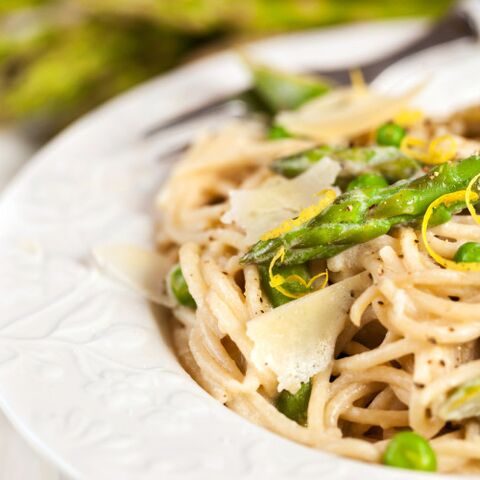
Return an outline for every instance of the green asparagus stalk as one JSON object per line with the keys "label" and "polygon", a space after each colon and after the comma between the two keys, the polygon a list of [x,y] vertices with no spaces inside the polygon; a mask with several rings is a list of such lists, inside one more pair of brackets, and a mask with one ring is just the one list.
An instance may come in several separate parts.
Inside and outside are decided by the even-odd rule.
{"label": "green asparagus stalk", "polygon": [[[360,188],[342,194],[330,206],[306,223],[278,237],[257,242],[241,260],[245,263],[269,263],[281,246],[285,248],[284,265],[301,264],[316,258],[329,258],[354,245],[366,242],[389,232],[393,226],[418,221],[424,214],[430,204],[442,195],[466,188],[470,180],[480,172],[480,155],[475,155],[463,160],[439,165],[423,176],[409,181],[402,181],[384,188]],[[449,209],[445,207],[438,209],[439,214],[433,223],[440,223],[449,219],[452,211],[459,211],[465,207],[464,202],[458,202]]]}
{"label": "green asparagus stalk", "polygon": [[311,394],[312,384],[311,379],[307,382],[302,384],[299,390],[294,395],[284,389],[278,396],[275,403],[277,409],[289,418],[301,425],[306,425],[308,418],[308,406]]}
{"label": "green asparagus stalk", "polygon": [[[35,123],[35,134],[40,136],[47,135],[99,103],[170,66],[190,46],[189,39],[159,29],[145,22],[140,24],[126,19],[115,22],[113,17],[95,19],[81,15],[81,8],[77,19],[65,25],[53,19],[45,25],[41,24],[37,27],[21,29],[13,36],[0,31],[0,100],[2,107],[0,111],[0,121],[22,120]],[[70,8],[67,17],[78,10]]]}
{"label": "green asparagus stalk", "polygon": [[288,138],[292,138],[294,136],[289,132],[282,126],[278,124],[273,124],[270,128],[267,134],[267,136],[269,140],[276,140]]}
{"label": "green asparagus stalk", "polygon": [[413,159],[406,157],[397,147],[360,147],[339,149],[323,146],[278,159],[272,165],[272,169],[277,173],[289,178],[297,176],[327,156],[341,163],[343,167],[342,175],[346,176],[359,173],[372,172],[380,173],[391,183],[410,177],[420,168],[419,164]]}
{"label": "green asparagus stalk", "polygon": [[369,172],[360,175],[349,182],[347,186],[346,191],[350,191],[359,188],[373,187],[378,188],[383,188],[389,185],[387,181],[381,174]]}
{"label": "green asparagus stalk", "polygon": [[254,89],[257,94],[271,111],[273,114],[282,110],[293,110],[305,103],[328,92],[331,87],[325,80],[304,75],[296,75],[251,62],[247,60],[248,65],[251,71],[253,77]]}

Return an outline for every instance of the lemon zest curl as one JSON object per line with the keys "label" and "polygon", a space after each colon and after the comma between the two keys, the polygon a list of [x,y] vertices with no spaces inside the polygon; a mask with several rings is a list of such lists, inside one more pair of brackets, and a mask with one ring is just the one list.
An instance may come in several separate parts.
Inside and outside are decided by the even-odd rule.
{"label": "lemon zest curl", "polygon": [[427,141],[423,139],[407,135],[402,140],[400,147],[400,149],[405,155],[415,159],[425,164],[434,165],[445,163],[454,159],[457,153],[457,142],[453,136],[447,134],[434,138],[427,147]]}
{"label": "lemon zest curl", "polygon": [[324,276],[325,278],[322,284],[319,288],[320,289],[324,288],[328,282],[328,270],[320,273],[311,278],[308,282],[300,276],[296,274],[292,274],[286,277],[280,274],[274,274],[273,271],[274,266],[278,260],[283,263],[285,256],[285,247],[282,246],[271,260],[269,267],[269,285],[273,288],[277,290],[285,296],[289,298],[298,299],[310,292],[306,291],[301,293],[294,293],[281,286],[287,282],[295,281],[303,286],[308,290],[312,287],[313,283],[319,278]]}
{"label": "lemon zest curl", "polygon": [[260,237],[260,240],[264,241],[272,239],[284,234],[305,223],[317,215],[333,202],[336,197],[336,192],[332,189],[320,190],[316,195],[321,197],[318,203],[309,206],[302,210],[295,219],[289,219],[283,222],[277,227],[267,232]]}
{"label": "lemon zest curl", "polygon": [[430,164],[434,165],[444,163],[454,159],[456,155],[457,151],[457,142],[453,136],[447,134],[438,137],[432,140],[429,146],[427,159],[424,163]]}
{"label": "lemon zest curl", "polygon": [[419,138],[407,135],[402,139],[400,147],[401,152],[405,155],[418,161],[425,162],[427,156],[427,152],[426,150],[427,144],[426,140]]}
{"label": "lemon zest curl", "polygon": [[480,224],[480,215],[477,214],[475,209],[472,203],[471,202],[471,198],[472,190],[473,186],[478,179],[480,179],[480,173],[475,176],[472,179],[469,183],[466,189],[465,199],[466,203],[466,205],[471,215],[478,224]]}
{"label": "lemon zest curl", "polygon": [[427,231],[429,221],[436,207],[443,204],[447,205],[456,201],[465,200],[470,211],[469,204],[473,209],[472,201],[477,201],[479,197],[477,193],[471,191],[473,184],[480,176],[480,175],[476,175],[469,184],[466,190],[462,190],[446,194],[441,196],[432,202],[427,209],[422,222],[421,229],[422,238],[426,249],[429,254],[437,263],[445,268],[458,271],[480,271],[480,262],[457,262],[445,258],[436,252],[428,242]]}

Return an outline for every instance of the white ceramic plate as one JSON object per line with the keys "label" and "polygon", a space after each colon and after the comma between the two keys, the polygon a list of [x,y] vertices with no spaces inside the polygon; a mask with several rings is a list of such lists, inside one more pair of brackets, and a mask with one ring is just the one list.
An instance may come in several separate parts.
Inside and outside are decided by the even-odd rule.
{"label": "white ceramic plate", "polygon": [[[244,88],[248,82],[247,74],[232,53],[225,53],[194,63],[147,84],[114,101],[77,123],[44,149],[10,187],[0,206],[0,400],[4,411],[27,440],[74,479],[107,480],[308,478],[312,479],[349,480],[353,477],[372,480],[418,479],[423,476],[354,462],[300,446],[251,424],[215,402],[181,369],[169,344],[166,325],[152,313],[150,306],[141,298],[103,276],[93,265],[90,252],[94,245],[111,242],[149,243],[152,235],[151,205],[153,196],[168,173],[171,163],[165,155],[192,133],[192,129],[173,129],[166,134],[145,140],[141,134],[154,123],[172,118],[181,112]],[[388,52],[425,31],[424,21],[396,21],[382,23],[364,24],[276,38],[256,44],[251,50],[264,60],[295,70],[335,68],[360,64]],[[429,57],[428,69],[435,72],[433,84],[418,101],[434,112],[445,72],[454,65],[479,71],[479,60],[468,43],[459,42]],[[378,83],[379,88],[403,88],[419,71],[418,63],[407,62],[391,75],[387,71]],[[476,87],[467,96],[467,101],[480,97]],[[456,103],[466,102],[463,93]]]}

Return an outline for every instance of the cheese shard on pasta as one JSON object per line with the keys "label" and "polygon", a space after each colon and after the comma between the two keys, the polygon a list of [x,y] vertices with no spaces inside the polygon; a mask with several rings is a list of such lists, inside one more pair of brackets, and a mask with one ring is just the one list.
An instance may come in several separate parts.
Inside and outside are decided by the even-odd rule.
{"label": "cheese shard on pasta", "polygon": [[172,264],[164,257],[152,251],[137,246],[122,244],[112,244],[110,245],[102,245],[94,248],[92,253],[99,267],[115,279],[136,291],[144,297],[152,302],[166,306],[172,306],[172,303],[165,292],[165,279]]}
{"label": "cheese shard on pasta", "polygon": [[408,104],[420,89],[420,85],[399,96],[392,97],[369,90],[364,91],[353,88],[340,89],[307,103],[299,109],[291,112],[283,112],[278,115],[276,122],[286,128],[289,132],[321,142],[334,142],[343,140],[352,136],[367,132],[389,120]]}
{"label": "cheese shard on pasta", "polygon": [[314,375],[325,370],[333,359],[335,345],[337,337],[342,330],[348,317],[349,310],[354,300],[370,283],[368,272],[363,272],[274,309],[251,320],[247,326],[247,333],[253,342],[252,359],[257,368],[261,370],[268,366],[278,377],[278,390],[287,390],[294,394],[299,388],[302,382],[306,382]]}
{"label": "cheese shard on pasta", "polygon": [[230,192],[230,209],[222,218],[223,223],[235,223],[246,232],[246,241],[250,244],[258,241],[261,235],[271,230],[287,219],[293,218],[304,208],[317,202],[315,194],[324,189],[331,187],[342,167],[338,163],[327,157],[323,159],[308,170],[294,179],[289,180],[282,177],[275,177],[258,189],[238,189]]}

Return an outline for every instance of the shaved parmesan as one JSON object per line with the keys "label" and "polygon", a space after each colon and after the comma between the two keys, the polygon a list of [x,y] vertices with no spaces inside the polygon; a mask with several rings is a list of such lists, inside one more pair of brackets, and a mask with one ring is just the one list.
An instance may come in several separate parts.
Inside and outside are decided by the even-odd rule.
{"label": "shaved parmesan", "polygon": [[369,282],[368,272],[364,272],[274,309],[251,320],[247,326],[247,333],[254,343],[252,354],[252,360],[258,369],[263,369],[267,366],[278,376],[278,391],[285,389],[295,394],[302,382],[306,382],[314,375],[325,370],[332,361],[337,337],[343,328],[350,308],[356,296],[368,286]]}
{"label": "shaved parmesan", "polygon": [[391,118],[407,105],[420,88],[413,89],[398,97],[389,97],[370,90],[363,91],[353,88],[344,88],[335,91],[308,103],[298,110],[291,112],[283,112],[277,116],[277,122],[292,133],[322,142],[334,142],[372,130]]}
{"label": "shaved parmesan", "polygon": [[245,231],[247,243],[254,243],[265,233],[276,227],[285,220],[295,217],[304,208],[317,202],[315,194],[322,190],[331,186],[334,182],[341,169],[339,163],[328,158],[324,158],[304,173],[293,179],[289,180],[282,177],[276,177],[258,189],[238,189],[230,192],[230,209],[222,218],[223,223],[235,223]]}
{"label": "shaved parmesan", "polygon": [[155,303],[171,307],[172,303],[165,292],[164,283],[171,265],[168,260],[152,251],[131,245],[105,245],[94,248],[92,253],[98,265],[107,273],[117,280],[141,294],[145,298]]}

